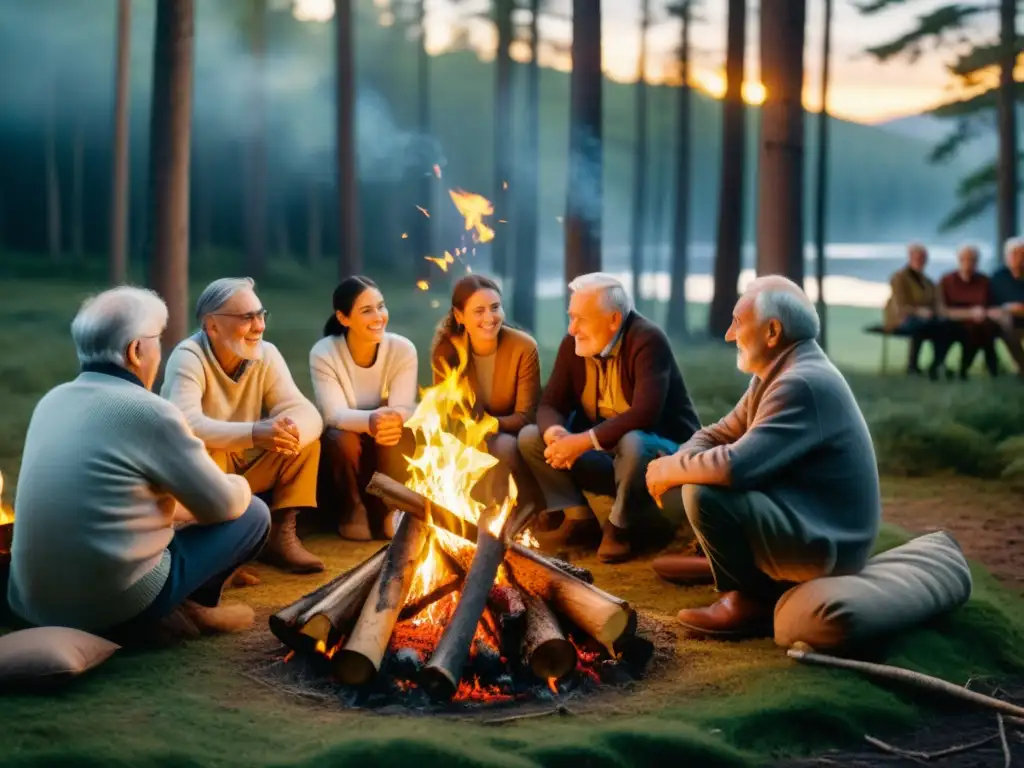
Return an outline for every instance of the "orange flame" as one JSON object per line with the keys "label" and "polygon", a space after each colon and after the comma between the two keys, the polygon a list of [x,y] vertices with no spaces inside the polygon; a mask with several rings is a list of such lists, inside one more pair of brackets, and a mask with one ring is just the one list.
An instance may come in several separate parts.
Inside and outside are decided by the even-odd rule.
{"label": "orange flame", "polygon": [[416,287],[420,289],[421,291],[425,291],[429,290],[429,284],[426,280],[421,280],[416,283]]}
{"label": "orange flame", "polygon": [[440,267],[443,272],[447,272],[449,262],[443,257],[439,258],[440,257],[425,256],[425,260],[429,261],[435,264]]}
{"label": "orange flame", "polygon": [[557,684],[557,678],[549,677],[547,681],[548,686],[553,693],[557,696],[559,692]]}
{"label": "orange flame", "polygon": [[13,512],[3,505],[2,501],[3,481],[3,476],[0,472],[0,525],[5,525],[14,522],[14,516]]}
{"label": "orange flame", "polygon": [[449,190],[450,197],[465,220],[465,231],[475,230],[474,241],[483,243],[492,240],[495,235],[494,230],[483,223],[483,217],[493,215],[494,211],[492,203],[481,195],[473,193],[468,193],[461,190]]}

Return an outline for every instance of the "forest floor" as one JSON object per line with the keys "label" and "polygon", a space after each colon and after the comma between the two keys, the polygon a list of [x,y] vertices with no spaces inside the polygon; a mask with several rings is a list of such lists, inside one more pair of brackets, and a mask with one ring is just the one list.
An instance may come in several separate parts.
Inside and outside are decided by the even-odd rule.
{"label": "forest floor", "polygon": [[[696,765],[825,764],[899,765],[898,758],[864,742],[867,735],[904,748],[934,749],[991,735],[995,717],[968,715],[913,692],[879,685],[846,672],[807,668],[792,661],[770,639],[722,644],[687,639],[672,626],[676,610],[714,599],[709,588],[679,588],[661,582],[650,568],[650,556],[620,566],[605,566],[589,555],[577,561],[593,570],[596,584],[626,599],[666,629],[671,654],[650,677],[628,689],[566,702],[573,714],[490,726],[479,717],[382,716],[296,696],[255,679],[252,669],[269,654],[283,653],[265,630],[268,616],[379,547],[344,543],[328,532],[308,536],[308,546],[329,565],[325,574],[301,577],[257,565],[262,584],[229,593],[257,608],[257,628],[246,636],[217,638],[150,653],[119,652],[104,665],[57,695],[0,697],[0,749],[5,766],[110,765],[322,765],[350,761],[362,765],[408,764],[416,760],[445,761],[454,766],[621,765],[687,760]],[[941,527],[952,532],[971,559],[976,586],[970,603],[940,623],[906,632],[878,651],[879,659],[963,683],[973,678],[1017,695],[1024,689],[1024,559],[1019,552],[1024,527],[1019,489],[998,479],[944,474],[927,477],[883,477],[887,544]],[[0,280],[0,469],[8,480],[3,499],[13,502],[22,441],[34,404],[51,386],[75,376],[76,364],[67,329],[79,302],[94,286],[75,283]],[[1012,390],[982,380],[935,384],[876,375],[878,346],[859,332],[877,313],[840,309],[830,316],[836,355],[865,410],[874,411],[912,402],[942,411],[958,397],[982,393],[1006,403]],[[329,306],[328,284],[286,279],[260,295],[272,314],[266,337],[281,348],[301,389],[310,393],[306,357]],[[681,344],[676,350],[704,422],[723,413],[744,388],[729,349]],[[391,288],[392,329],[408,335],[423,349],[433,329],[417,293],[394,296]],[[564,323],[561,306],[548,302],[541,307],[541,345],[545,372]],[[999,756],[996,741],[961,758]],[[894,343],[890,359],[898,363],[902,348]],[[1011,726],[1008,737],[1018,751],[1020,740]],[[914,733],[923,722],[932,735]]]}

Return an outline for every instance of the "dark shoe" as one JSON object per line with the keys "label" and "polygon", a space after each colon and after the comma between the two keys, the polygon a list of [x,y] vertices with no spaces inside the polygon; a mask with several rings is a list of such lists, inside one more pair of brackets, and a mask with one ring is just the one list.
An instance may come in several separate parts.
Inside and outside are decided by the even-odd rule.
{"label": "dark shoe", "polygon": [[684,585],[713,584],[714,580],[709,561],[705,557],[680,554],[668,554],[656,557],[652,563],[653,570],[663,579],[672,583]]}
{"label": "dark shoe", "polygon": [[182,606],[178,606],[169,615],[159,620],[144,631],[144,636],[140,638],[133,637],[132,640],[118,640],[122,642],[129,642],[136,640],[143,644],[152,644],[158,646],[172,646],[182,641],[199,638],[201,634],[199,629]]}
{"label": "dark shoe", "polygon": [[681,610],[676,618],[691,634],[718,639],[734,639],[770,636],[773,632],[774,603],[745,595],[737,591],[732,591],[724,594],[718,601],[707,607]]}
{"label": "dark shoe", "polygon": [[231,633],[244,631],[252,626],[255,616],[254,611],[250,606],[239,603],[222,603],[215,607],[207,607],[191,601],[187,600],[182,604],[181,609],[198,629],[201,633],[208,634]]}
{"label": "dark shoe", "polygon": [[371,541],[372,537],[368,517],[368,511],[361,500],[355,502],[343,513],[338,525],[338,533],[341,538],[352,541]]}
{"label": "dark shoe", "polygon": [[293,573],[311,573],[325,570],[322,561],[304,548],[296,533],[297,510],[280,510],[273,513],[270,535],[259,557],[262,561]]}
{"label": "dark shoe", "polygon": [[566,548],[589,548],[594,546],[600,538],[601,530],[598,522],[593,516],[586,519],[565,518],[559,527],[553,530],[531,530],[542,550],[553,552]]}
{"label": "dark shoe", "polygon": [[603,528],[603,533],[601,542],[597,552],[598,559],[605,563],[618,563],[629,559],[632,555],[632,548],[626,529],[619,528],[607,521]]}

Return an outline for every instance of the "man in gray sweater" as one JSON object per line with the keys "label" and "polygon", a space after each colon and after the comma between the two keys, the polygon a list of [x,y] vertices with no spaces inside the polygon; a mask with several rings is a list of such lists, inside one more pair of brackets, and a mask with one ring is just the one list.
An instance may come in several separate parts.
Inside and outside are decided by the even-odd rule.
{"label": "man in gray sweater", "polygon": [[[220,604],[220,595],[231,573],[258,553],[269,531],[269,509],[253,495],[244,479],[223,474],[191,432],[179,410],[150,391],[161,361],[160,337],[167,322],[167,309],[161,298],[151,291],[122,285],[86,301],[72,323],[72,334],[81,366],[80,376],[51,390],[38,402],[29,424],[18,481],[8,598],[13,613],[29,624],[68,626],[129,641],[160,626],[194,637],[201,632],[234,631],[251,626],[254,611],[246,605]],[[198,523],[175,533],[175,517]]]}
{"label": "man in gray sweater", "polygon": [[737,344],[739,370],[753,375],[747,390],[735,408],[721,420],[700,430],[673,455],[653,461],[646,472],[649,491],[665,505],[682,505],[707,559],[667,555],[655,561],[655,569],[679,582],[712,577],[722,597],[710,607],[681,610],[678,620],[693,633],[717,638],[770,634],[775,601],[788,586],[824,576],[859,572],[871,554],[880,523],[881,505],[876,459],[868,428],[848,384],[816,342],[820,325],[813,305],[797,285],[777,275],[755,279],[738,302],[726,339]]}

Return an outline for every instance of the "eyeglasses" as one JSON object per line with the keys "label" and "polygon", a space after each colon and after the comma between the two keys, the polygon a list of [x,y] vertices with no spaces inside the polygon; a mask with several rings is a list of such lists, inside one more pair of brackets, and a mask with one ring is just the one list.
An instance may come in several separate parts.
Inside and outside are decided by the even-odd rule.
{"label": "eyeglasses", "polygon": [[261,309],[247,313],[211,313],[215,316],[224,316],[239,319],[246,323],[251,323],[258,319],[266,321],[270,313],[264,308]]}

